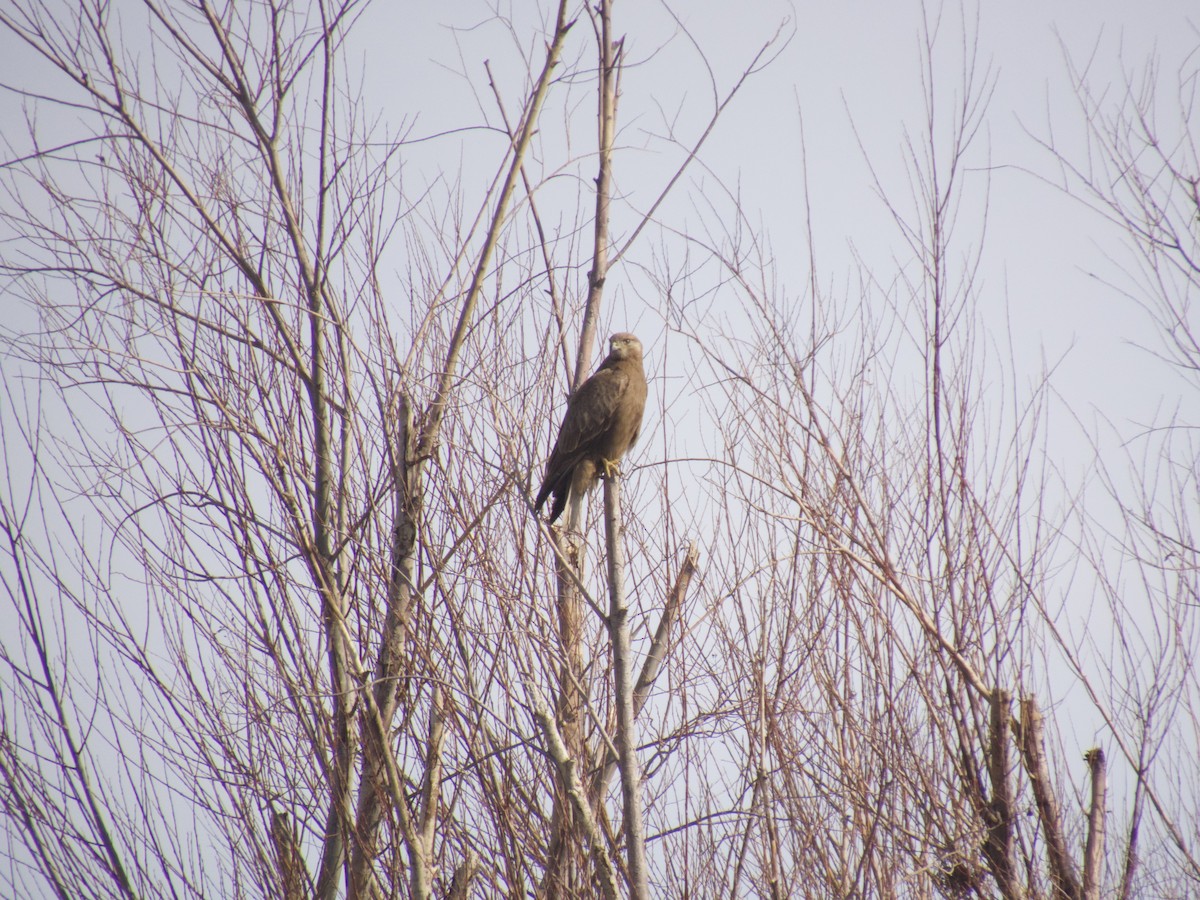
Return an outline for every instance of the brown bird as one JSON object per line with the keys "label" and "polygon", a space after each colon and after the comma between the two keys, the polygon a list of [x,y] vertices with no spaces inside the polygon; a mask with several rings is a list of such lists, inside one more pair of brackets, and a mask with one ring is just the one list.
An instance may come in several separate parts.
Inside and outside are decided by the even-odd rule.
{"label": "brown bird", "polygon": [[570,398],[553,450],[546,465],[544,477],[535,504],[538,512],[552,492],[554,497],[549,519],[552,524],[561,515],[569,495],[583,496],[595,485],[599,477],[613,475],[622,457],[638,438],[647,395],[647,385],[643,368],[643,349],[637,337],[629,333],[617,333],[610,337],[610,353],[597,370]]}

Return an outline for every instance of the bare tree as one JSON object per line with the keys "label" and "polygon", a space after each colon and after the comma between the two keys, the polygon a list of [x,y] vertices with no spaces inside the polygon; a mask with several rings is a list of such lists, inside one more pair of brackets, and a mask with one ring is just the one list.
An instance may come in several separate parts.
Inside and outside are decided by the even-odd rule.
{"label": "bare tree", "polygon": [[[3,293],[20,307],[3,331],[3,607],[0,771],[5,893],[68,896],[914,896],[1188,896],[1197,883],[1196,789],[1196,455],[1182,426],[1136,461],[1131,483],[1098,465],[1122,512],[1111,534],[1093,526],[1092,495],[1058,483],[1042,444],[1052,382],[1022,393],[977,310],[991,287],[978,276],[988,185],[973,178],[993,75],[977,68],[966,34],[962,88],[948,107],[935,74],[935,28],[920,45],[926,117],[903,146],[909,182],[895,186],[872,167],[901,251],[890,266],[863,264],[847,290],[831,290],[809,245],[810,280],[798,297],[785,285],[745,198],[706,170],[702,190],[687,181],[724,109],[787,41],[771,36],[730,86],[711,81],[711,104],[690,136],[667,117],[653,140],[676,151],[672,171],[647,193],[620,185],[625,150],[654,125],[622,129],[622,83],[635,70],[611,4],[545,7],[531,20],[488,19],[522,60],[515,86],[500,65],[468,60],[495,174],[478,192],[448,171],[419,191],[404,177],[420,142],[376,129],[351,63],[361,3],[52,5],[5,0],[0,23],[49,73],[25,85],[25,136],[10,134],[0,181]],[[1170,360],[1194,376],[1195,153],[1151,130],[1146,109],[1106,120],[1103,97],[1087,110],[1099,152],[1126,180],[1075,167],[1071,185],[1122,227],[1154,276],[1136,296],[1164,326]],[[551,530],[531,515],[530,489],[565,397],[589,372],[623,272],[658,280],[639,321],[666,323],[645,339],[657,406],[622,477]],[[1081,638],[1062,604],[1064,560],[1093,562],[1095,606],[1109,628]],[[1059,701],[1071,688],[1103,726],[1085,760],[1071,751]],[[682,190],[700,224],[679,234],[670,198]]]}
{"label": "bare tree", "polygon": [[[909,188],[899,203],[881,178],[875,180],[907,253],[895,272],[863,271],[858,297],[833,296],[811,282],[802,318],[774,286],[773,262],[731,194],[713,217],[737,224],[695,245],[721,262],[726,278],[721,297],[737,326],[716,337],[702,319],[708,307],[681,299],[676,319],[722,389],[711,402],[711,417],[725,425],[712,451],[728,528],[710,566],[726,575],[716,596],[723,597],[709,679],[737,686],[711,705],[732,717],[723,753],[742,760],[738,779],[694,780],[694,820],[708,822],[723,870],[734,873],[726,890],[777,896],[799,883],[822,895],[1093,896],[1113,884],[1113,869],[1098,858],[1133,858],[1144,805],[1154,808],[1157,847],[1175,844],[1169,893],[1185,895],[1193,873],[1190,801],[1171,803],[1153,782],[1195,771],[1194,763],[1149,764],[1167,745],[1157,708],[1185,711],[1192,667],[1173,649],[1192,634],[1183,584],[1171,591],[1174,626],[1155,626],[1163,644],[1145,643],[1136,616],[1100,571],[1099,593],[1109,594],[1114,640],[1128,664],[1114,682],[1104,648],[1073,641],[1050,574],[1076,510],[1046,506],[1059,489],[1035,451],[1049,399],[1043,388],[1005,408],[990,407],[982,384],[999,373],[973,310],[988,288],[977,280],[978,256],[959,206],[992,80],[974,68],[968,37],[965,88],[949,108],[935,90],[932,37],[923,47],[927,118],[921,137],[908,143]],[[1054,702],[1064,669],[1089,698],[1128,766],[1133,803],[1123,846],[1102,851],[1113,814],[1100,747],[1087,751],[1088,767],[1063,768],[1057,735],[1047,740],[1042,698]],[[1136,672],[1149,678],[1126,713],[1099,689]],[[721,817],[737,823],[735,836],[710,823]]]}
{"label": "bare tree", "polygon": [[[2,23],[76,89],[91,130],[67,146],[43,147],[31,127],[34,151],[10,168],[8,226],[29,242],[5,269],[41,315],[37,336],[13,344],[68,404],[92,403],[99,430],[79,416],[80,440],[49,468],[35,455],[35,482],[47,485],[67,471],[105,522],[115,572],[136,571],[147,614],[134,615],[95,565],[62,628],[91,635],[96,684],[88,693],[113,752],[103,767],[123,774],[107,790],[129,789],[130,802],[87,800],[93,832],[120,833],[98,864],[123,893],[141,894],[160,881],[202,894],[233,884],[237,892],[379,895],[406,881],[413,896],[431,896],[439,872],[479,857],[440,829],[448,701],[437,655],[410,631],[423,568],[433,560],[423,478],[439,447],[441,428],[522,164],[569,25],[563,3],[549,26],[546,56],[482,213],[414,271],[410,288],[432,298],[409,322],[411,349],[398,354],[378,268],[392,237],[405,227],[389,189],[399,144],[388,140],[377,154],[343,78],[340,50],[360,5],[183,9],[147,3],[150,56],[135,51],[106,3],[73,9],[12,5]],[[75,746],[74,729],[93,718],[86,701],[65,702],[76,673],[66,670],[47,686],[59,710],[44,740],[71,753],[50,771],[67,782],[52,809],[71,822],[96,749]],[[146,796],[147,778],[205,815],[194,839],[196,850],[228,841],[230,866],[178,871],[181,860],[227,855],[171,850],[178,804]],[[62,826],[33,811],[24,818],[23,839],[46,873],[73,866],[68,883],[105,883],[55,856],[76,851],[47,838]],[[50,647],[37,625],[53,582],[25,600],[28,636],[46,659],[75,645],[65,633]],[[35,747],[9,744],[11,803],[27,804]],[[17,524],[29,509],[8,507],[15,560],[31,553]],[[13,674],[32,691],[38,682],[10,655]],[[74,303],[59,299],[62,284],[77,293]]]}
{"label": "bare tree", "polygon": [[[1098,659],[1065,637],[1067,656],[1112,735],[1111,757],[1092,754],[1093,796],[1104,796],[1108,773],[1128,771],[1131,785],[1127,816],[1108,833],[1122,837],[1119,858],[1103,867],[1121,898],[1147,893],[1188,894],[1200,880],[1200,838],[1195,829],[1200,773],[1186,747],[1196,740],[1200,701],[1193,649],[1200,634],[1196,598],[1200,596],[1200,543],[1197,539],[1200,463],[1194,422],[1183,407],[1155,409],[1152,419],[1130,425],[1103,418],[1092,439],[1106,453],[1097,469],[1098,492],[1116,524],[1084,526],[1083,549],[1099,578],[1097,617],[1111,625],[1112,638],[1096,647]],[[1190,55],[1173,68],[1157,59],[1129,68],[1123,84],[1107,85],[1064,53],[1076,95],[1084,149],[1062,147],[1052,138],[1040,139],[1056,169],[1047,179],[1085,204],[1112,227],[1112,267],[1096,274],[1121,298],[1143,311],[1161,343],[1144,349],[1179,377],[1186,398],[1200,390],[1200,353],[1197,293],[1200,289],[1200,197],[1197,193],[1200,152],[1195,133],[1196,59]],[[1100,851],[1088,841],[1089,861]]]}
{"label": "bare tree", "polygon": [[[61,893],[240,893],[336,896],[468,894],[473,880],[515,894],[544,879],[556,774],[543,766],[540,718],[520,683],[587,685],[599,674],[561,666],[583,647],[539,610],[530,622],[514,604],[541,610],[544,566],[521,487],[540,447],[525,425],[550,409],[549,381],[504,380],[503,372],[540,371],[507,337],[527,323],[525,297],[550,284],[549,320],[568,332],[560,272],[576,247],[541,227],[527,155],[574,20],[560,3],[544,25],[544,55],[514,116],[494,85],[509,139],[478,213],[423,230],[446,195],[427,196],[420,207],[393,188],[405,142],[368,132],[341,55],[363,7],[355,3],[275,7],[141,5],[147,53],[105,3],[69,8],[10,3],[0,22],[59,77],[62,93],[30,97],[29,149],[7,163],[5,228],[21,243],[3,260],[9,288],[38,322],[6,336],[6,351],[37,391],[6,396],[6,445],[13,449],[3,507],[12,577],[5,586],[22,628],[2,648],[15,688],[5,711],[4,775],[10,858]],[[589,701],[579,711],[600,727],[574,745],[587,801],[607,824],[607,751],[616,732]],[[588,369],[609,240],[606,185],[595,200],[595,264],[577,368]],[[594,14],[605,71],[599,85],[604,143],[612,152],[619,45],[606,6]],[[623,680],[627,714],[658,673],[688,579],[679,578],[639,681]],[[36,102],[80,110],[82,133],[48,146],[32,112]],[[385,276],[398,238],[411,245],[399,284]],[[99,540],[72,528],[72,509],[81,505]],[[422,300],[394,312],[395,293]],[[65,412],[67,433],[45,423]]]}

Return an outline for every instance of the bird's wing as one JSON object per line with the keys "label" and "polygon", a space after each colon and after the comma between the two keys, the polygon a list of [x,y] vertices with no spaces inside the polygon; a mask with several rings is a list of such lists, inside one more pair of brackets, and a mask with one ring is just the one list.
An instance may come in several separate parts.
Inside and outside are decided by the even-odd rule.
{"label": "bird's wing", "polygon": [[570,457],[606,432],[610,427],[628,387],[630,378],[627,373],[618,368],[607,368],[598,371],[586,381],[569,403],[552,456],[560,458]]}

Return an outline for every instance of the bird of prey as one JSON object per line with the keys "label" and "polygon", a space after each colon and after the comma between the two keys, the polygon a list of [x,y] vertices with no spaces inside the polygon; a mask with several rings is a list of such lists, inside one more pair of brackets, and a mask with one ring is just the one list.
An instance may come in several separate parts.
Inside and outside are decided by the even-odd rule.
{"label": "bird of prey", "polygon": [[647,394],[647,385],[643,368],[643,349],[637,337],[629,333],[617,333],[610,337],[610,353],[593,375],[571,396],[536,499],[535,510],[539,512],[550,495],[555,496],[548,521],[552,523],[561,515],[569,495],[582,496],[595,485],[599,477],[612,475],[624,454],[637,441]]}

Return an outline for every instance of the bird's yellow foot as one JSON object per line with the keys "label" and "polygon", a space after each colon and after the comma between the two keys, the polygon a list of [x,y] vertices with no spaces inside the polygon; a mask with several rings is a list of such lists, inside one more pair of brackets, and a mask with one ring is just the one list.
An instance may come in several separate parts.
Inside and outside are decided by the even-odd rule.
{"label": "bird's yellow foot", "polygon": [[605,459],[601,459],[601,474],[605,479],[621,476],[621,471],[618,462],[613,460]]}

